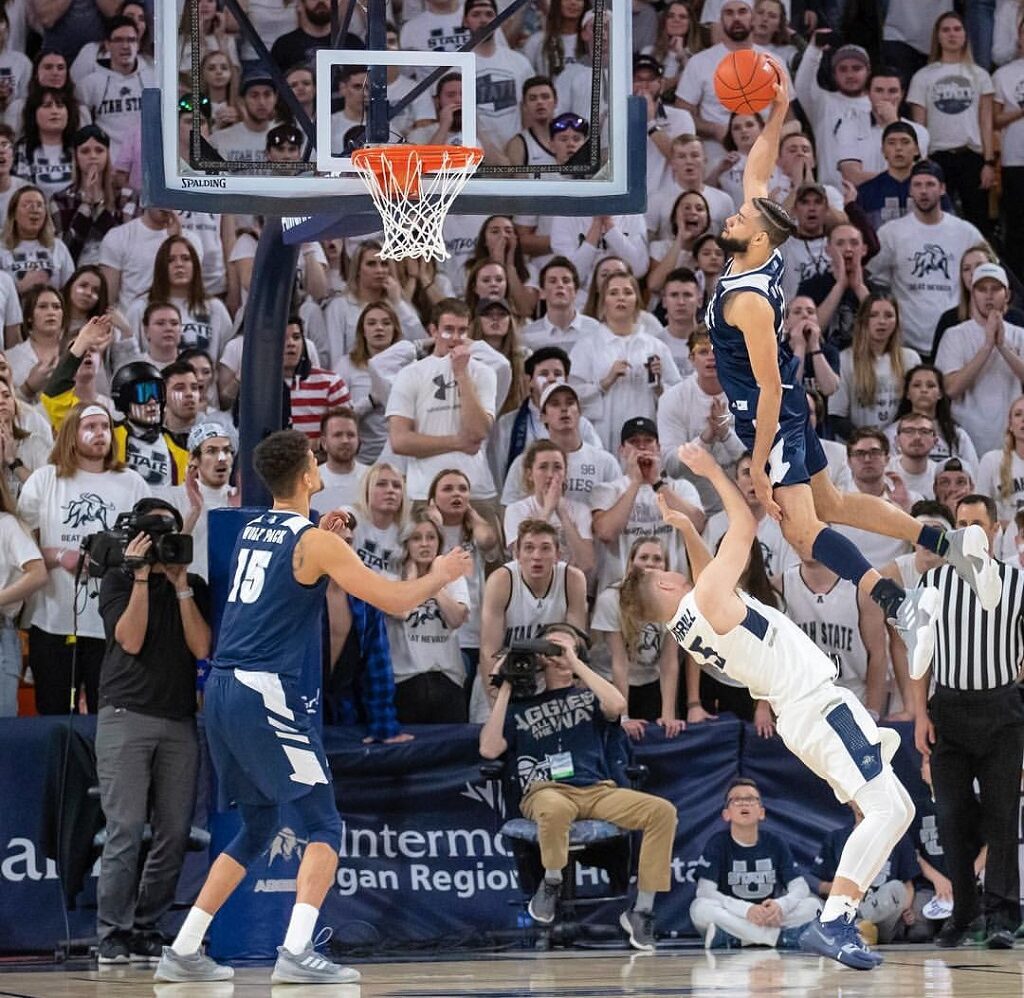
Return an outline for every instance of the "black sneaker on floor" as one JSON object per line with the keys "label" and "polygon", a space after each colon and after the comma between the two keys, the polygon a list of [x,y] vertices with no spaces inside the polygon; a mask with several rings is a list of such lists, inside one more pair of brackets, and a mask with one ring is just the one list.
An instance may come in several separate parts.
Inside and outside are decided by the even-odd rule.
{"label": "black sneaker on floor", "polygon": [[128,939],[116,934],[101,939],[98,946],[97,955],[98,964],[106,965],[129,964],[130,950]]}
{"label": "black sneaker on floor", "polygon": [[986,930],[984,943],[987,948],[1001,950],[1012,949],[1014,946],[1014,934],[1008,927],[1000,923],[994,922],[986,925]]}
{"label": "black sneaker on floor", "polygon": [[162,954],[164,943],[163,937],[159,933],[153,932],[139,932],[133,933],[129,946],[129,952],[130,962],[134,964],[155,965],[159,963]]}
{"label": "black sneaker on floor", "polygon": [[942,948],[956,948],[964,944],[967,940],[970,928],[955,925],[952,918],[948,918],[934,939],[935,946]]}
{"label": "black sneaker on floor", "polygon": [[555,917],[557,901],[561,891],[562,884],[550,882],[544,878],[528,906],[528,912],[534,920],[543,924],[549,924],[553,922]]}

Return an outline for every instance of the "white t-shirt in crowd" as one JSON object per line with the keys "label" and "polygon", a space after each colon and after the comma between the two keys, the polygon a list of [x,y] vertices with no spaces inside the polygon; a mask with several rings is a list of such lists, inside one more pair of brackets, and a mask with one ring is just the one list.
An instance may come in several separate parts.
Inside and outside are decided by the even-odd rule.
{"label": "white t-shirt in crowd", "polygon": [[[232,320],[223,302],[216,298],[207,298],[199,310],[191,311],[186,298],[170,297],[169,301],[177,307],[181,316],[182,332],[179,350],[198,348],[208,352],[215,364],[220,358],[226,345],[233,337],[234,333]],[[126,318],[135,336],[139,349],[144,351],[148,347],[142,332],[142,319],[149,302],[148,295],[136,299],[129,309]]]}
{"label": "white t-shirt in crowd", "polygon": [[[993,75],[994,102],[1011,111],[1024,106],[1024,58],[1018,58],[996,71]],[[1024,118],[1018,118],[1001,130],[1001,153],[1002,165],[1015,167],[1024,165]]]}
{"label": "white t-shirt in crowd", "polygon": [[[653,622],[641,624],[635,655],[628,659],[628,681],[630,686],[643,686],[658,681],[660,677],[659,665],[663,640],[667,635],[663,627]],[[595,601],[590,630],[605,633],[621,633],[620,586],[613,584],[601,592]]]}
{"label": "white t-shirt in crowd", "polygon": [[1011,524],[1011,532],[1016,533],[1016,528],[1013,524],[1014,518],[1018,510],[1024,507],[1024,459],[1019,456],[1015,450],[1011,453],[1010,470],[1010,492],[1005,495],[1001,495],[1001,470],[1004,454],[1002,448],[985,453],[980,460],[975,485],[977,491],[994,499],[997,506],[997,515],[999,520]]}
{"label": "white t-shirt in crowd", "polygon": [[14,249],[0,248],[0,269],[8,273],[16,281],[20,280],[27,274],[34,271],[45,271],[48,275],[47,285],[58,290],[69,280],[75,268],[74,260],[63,241],[55,237],[52,247],[47,247],[37,240],[22,240],[15,245]]}
{"label": "white t-shirt in crowd", "polygon": [[[912,545],[904,541],[882,535],[878,533],[844,525],[835,525],[834,528],[854,543],[870,564],[875,566],[888,564],[899,556],[912,551]],[[924,497],[909,489],[910,506]]]}
{"label": "white t-shirt in crowd", "polygon": [[800,102],[812,125],[816,140],[816,156],[819,178],[824,182],[839,186],[842,178],[838,166],[839,156],[837,139],[839,131],[854,122],[858,128],[870,123],[871,105],[866,93],[855,97],[822,89],[817,82],[817,75],[825,49],[810,44],[805,50],[796,74],[795,85]]}
{"label": "white t-shirt in crowd", "polygon": [[806,238],[796,234],[788,239],[780,248],[784,264],[782,283],[786,301],[791,301],[796,295],[798,287],[802,282],[826,273],[830,272],[830,260],[827,247],[827,238],[824,234],[817,237]]}
{"label": "white t-shirt in crowd", "polygon": [[[656,502],[657,495],[651,485],[644,483],[638,490],[625,527],[615,540],[601,546],[598,588],[604,588],[623,578],[630,548],[639,537],[656,537],[662,540],[668,552],[670,569],[687,574],[688,570],[681,534],[663,520]],[[594,513],[612,508],[631,485],[628,475],[622,475],[615,480],[596,486],[593,495],[592,509]],[[681,499],[700,508],[700,497],[693,485],[685,480],[669,478],[668,485]]]}
{"label": "white t-shirt in crowd", "polygon": [[320,465],[320,474],[324,488],[311,497],[311,508],[322,514],[344,506],[353,507],[360,499],[363,480],[369,470],[369,466],[356,461],[351,472],[343,473],[333,471],[325,464]]}
{"label": "white t-shirt in crowd", "polygon": [[910,82],[906,98],[909,103],[922,107],[926,113],[932,152],[968,147],[978,154],[983,152],[980,119],[981,96],[993,94],[993,81],[985,70],[971,63],[951,63],[938,62],[929,64],[914,74]]}
{"label": "white t-shirt in crowd", "polygon": [[107,68],[99,67],[87,76],[77,87],[79,97],[89,109],[95,123],[105,131],[111,139],[110,152],[111,162],[116,161],[124,144],[137,141],[141,119],[142,92],[144,88],[157,86],[155,70],[139,59],[136,72],[125,75]]}
{"label": "white t-shirt in crowd", "polygon": [[[437,600],[432,596],[400,619],[389,615],[385,618],[391,657],[392,671],[397,684],[423,673],[440,672],[458,686],[464,686],[467,676],[462,660],[458,630],[451,630],[444,620]],[[458,578],[444,587],[446,596],[469,609],[470,598],[466,578]]]}
{"label": "white t-shirt in crowd", "polygon": [[[580,447],[567,453],[566,496],[588,507],[592,506],[594,489],[599,485],[621,477],[622,470],[616,458],[602,447],[583,441]],[[522,470],[524,455],[520,454],[511,464],[505,477],[501,500],[503,505],[508,506],[527,497]]]}
{"label": "white t-shirt in crowd", "polygon": [[[510,552],[518,534],[519,525],[526,519],[544,519],[559,531],[560,557],[570,561],[571,550],[568,545],[567,535],[559,515],[554,512],[546,518],[541,516],[542,509],[541,504],[534,496],[528,496],[507,506],[504,515],[504,530],[507,546]],[[563,501],[566,515],[583,540],[592,540],[591,511],[588,506],[573,499],[565,498]]]}
{"label": "white t-shirt in crowd", "polygon": [[224,294],[226,290],[226,263],[221,235],[221,221],[223,216],[209,212],[181,211],[179,215],[183,231],[191,232],[198,238],[203,248],[201,256],[203,284],[206,294],[211,297]]}
{"label": "white t-shirt in crowd", "polygon": [[233,161],[257,162],[266,160],[266,136],[274,125],[273,121],[266,122],[263,126],[253,129],[242,120],[235,124],[223,129],[216,130],[211,134],[210,143],[225,160]]}
{"label": "white t-shirt in crowd", "polygon": [[929,459],[923,473],[912,473],[902,466],[899,453],[893,453],[886,470],[899,476],[909,492],[918,493],[924,498],[930,500],[934,499],[934,481],[937,464]]}
{"label": "white t-shirt in crowd", "polygon": [[973,224],[944,212],[937,224],[923,224],[912,211],[902,218],[886,223],[878,232],[880,251],[869,263],[870,276],[890,284],[893,295],[902,303],[914,303],[902,310],[902,331],[905,344],[924,355],[931,352],[937,323],[942,313],[958,304],[960,291],[960,262],[965,250],[984,240],[981,234]]}
{"label": "white t-shirt in crowd", "polygon": [[502,147],[514,136],[521,126],[520,103],[523,83],[534,74],[528,61],[519,53],[501,46],[496,46],[494,53],[488,57],[476,51],[476,74],[477,130],[486,132],[487,136]]}
{"label": "white t-shirt in crowd", "polygon": [[596,319],[577,311],[573,319],[565,329],[555,326],[546,315],[526,325],[519,333],[520,342],[532,352],[546,346],[556,346],[562,349],[568,354],[580,339],[586,340],[599,330],[601,325]]}
{"label": "white t-shirt in crowd", "polygon": [[[640,416],[655,419],[657,408],[655,386],[649,379],[647,364],[649,358],[658,357],[661,363],[661,382],[666,390],[681,380],[667,343],[645,332],[636,332],[620,337],[603,326],[598,334],[588,341],[578,343],[570,355],[571,367],[569,382],[576,389],[586,415],[591,419],[605,447],[612,453],[618,453],[622,425],[629,419]],[[627,373],[616,380],[607,392],[602,392],[599,384],[616,361],[625,360],[629,366]]]}
{"label": "white t-shirt in crowd", "polygon": [[[100,264],[120,271],[120,285],[118,301],[113,304],[126,313],[133,302],[147,292],[152,283],[154,262],[159,248],[170,235],[165,229],[153,229],[146,225],[142,216],[109,230],[103,238],[100,248]],[[201,261],[203,257],[202,245],[193,233],[183,230],[182,235],[192,243]]]}
{"label": "white t-shirt in crowd", "polygon": [[0,325],[6,326],[20,324],[24,320],[17,288],[11,275],[5,271],[0,270]]}
{"label": "white t-shirt in crowd", "polygon": [[[34,541],[17,517],[3,511],[0,515],[0,588],[6,588],[19,580],[24,574],[24,566],[29,562],[42,559],[42,555]],[[0,607],[0,613],[10,622],[16,621],[24,604],[20,601]]]}
{"label": "white t-shirt in crowd", "polygon": [[[209,580],[209,538],[208,515],[210,510],[229,506],[235,490],[228,484],[216,488],[208,486],[200,479],[198,486],[203,499],[203,506],[191,533],[193,541],[193,559],[187,570]],[[166,499],[178,509],[184,520],[190,515],[191,505],[187,492],[186,485],[182,484],[173,486],[157,486],[152,488],[153,494]]]}
{"label": "white t-shirt in crowd", "polygon": [[[461,405],[459,388],[453,374],[450,357],[431,356],[402,369],[395,380],[387,403],[386,417],[400,416],[412,419],[416,433],[438,436],[452,435],[458,432]],[[471,482],[471,497],[478,499],[492,498],[497,493],[486,457],[486,447],[483,443],[477,453],[452,452],[425,458],[408,457],[406,486],[409,499],[425,501],[430,483],[438,472],[447,468],[455,468],[464,472]],[[488,365],[471,358],[469,364],[469,372],[483,410],[494,418],[497,381],[494,372]]]}
{"label": "white t-shirt in crowd", "polygon": [[596,245],[585,239],[593,219],[589,217],[554,216],[551,221],[550,240],[553,253],[568,258],[576,267],[579,274],[581,292],[589,287],[594,267],[599,260],[608,255],[620,256],[638,279],[645,273],[649,264],[646,224],[644,215],[612,215],[612,228],[598,239]]}
{"label": "white t-shirt in crowd", "polygon": [[953,9],[953,0],[914,0],[913,3],[890,3],[883,24],[883,39],[889,41],[901,41],[925,55],[929,53],[932,33],[935,22],[940,15]]}
{"label": "white t-shirt in crowd", "polygon": [[[34,471],[25,483],[18,501],[18,516],[29,530],[38,530],[40,547],[49,547],[77,552],[84,538],[96,532],[111,529],[118,514],[130,510],[138,500],[150,494],[149,488],[138,474],[131,470],[98,473],[79,471],[69,477],[57,477],[57,467],[49,464]],[[47,584],[27,601],[26,626],[35,626],[51,634],[64,635],[73,633],[74,575],[61,567],[49,570]],[[82,601],[77,633],[82,637],[104,638],[104,629],[98,610],[98,600],[89,598]],[[88,588],[95,593],[97,584],[91,580]]]}
{"label": "white t-shirt in crowd", "polygon": [[[901,399],[903,388],[903,377],[897,378],[894,374],[891,361],[887,353],[874,359],[876,386],[874,401],[866,406],[857,401],[854,374],[853,348],[848,348],[840,353],[839,389],[828,399],[829,415],[848,417],[856,427],[869,426],[886,427],[892,422]],[[905,347],[901,348],[903,371],[907,371],[921,363],[920,355],[915,351]]]}
{"label": "white t-shirt in crowd", "polygon": [[[1007,413],[1013,401],[1021,395],[1021,383],[997,349],[992,351],[971,385],[958,400],[952,400],[952,415],[972,440],[977,451],[982,454],[1001,447],[1005,433]],[[985,328],[972,318],[946,331],[936,353],[935,364],[945,375],[961,369],[979,353],[985,341]],[[1004,344],[1019,356],[1024,357],[1024,328],[1004,322]]]}
{"label": "white t-shirt in crowd", "polygon": [[[882,138],[885,127],[871,119],[866,122],[862,117],[846,119],[842,124],[836,138],[837,165],[850,160],[859,162],[863,171],[874,174],[882,173],[888,168],[882,149]],[[930,145],[929,131],[922,125],[901,117],[900,121],[911,126],[916,134],[921,158],[927,158]]]}
{"label": "white t-shirt in crowd", "polygon": [[[672,240],[671,223],[672,210],[676,201],[687,189],[678,185],[670,174],[658,189],[649,191],[648,204],[645,218],[650,239]],[[710,216],[710,232],[717,233],[721,231],[727,218],[735,212],[736,208],[730,195],[716,187],[705,185],[699,191],[704,197],[708,205]]]}

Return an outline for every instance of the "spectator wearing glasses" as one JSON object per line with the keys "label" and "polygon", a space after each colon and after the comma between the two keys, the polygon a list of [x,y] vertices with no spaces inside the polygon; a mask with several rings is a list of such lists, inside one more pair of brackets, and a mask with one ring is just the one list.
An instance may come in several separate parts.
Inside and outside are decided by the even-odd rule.
{"label": "spectator wearing glasses", "polygon": [[760,827],[766,816],[757,784],[749,778],[738,777],[729,782],[721,817],[728,827],[712,835],[702,850],[695,898],[690,907],[690,916],[695,928],[704,938],[706,949],[725,949],[748,945],[762,945],[793,950],[804,926],[816,918],[821,909],[820,902],[812,896],[787,843],[777,835]]}
{"label": "spectator wearing glasses", "polygon": [[0,250],[0,267],[13,277],[22,296],[32,288],[48,285],[58,289],[69,279],[74,269],[74,262],[65,244],[54,235],[52,222],[47,211],[45,195],[38,187],[27,185],[15,192],[10,202]]}
{"label": "spectator wearing glasses", "polygon": [[[898,506],[905,511],[922,498],[919,494],[910,492],[897,474],[887,471],[890,454],[889,440],[884,432],[874,427],[863,427],[855,430],[848,439],[847,451],[854,487],[859,492],[879,497]],[[911,549],[906,542],[853,527],[842,525],[835,528],[853,542],[871,564],[885,564]]]}
{"label": "spectator wearing glasses", "polygon": [[936,463],[929,457],[936,440],[935,422],[932,418],[922,413],[909,412],[896,420],[894,441],[897,448],[890,461],[888,470],[899,476],[909,491],[917,493],[926,499],[934,499],[934,482]]}
{"label": "spectator wearing glasses", "polygon": [[286,123],[271,128],[266,137],[266,154],[269,162],[299,162],[305,136],[296,125]]}
{"label": "spectator wearing glasses", "polygon": [[110,229],[123,223],[123,215],[120,200],[114,190],[109,138],[99,126],[90,124],[78,129],[72,140],[73,151],[71,185],[52,196],[50,203],[50,211],[56,235],[63,239],[77,266],[99,263],[102,239]]}
{"label": "spectator wearing glasses", "polygon": [[[978,457],[974,445],[962,427],[958,426],[952,415],[950,398],[946,393],[944,376],[939,369],[929,364],[919,364],[906,373],[903,392],[897,411],[897,419],[910,412],[924,414],[934,421],[936,435],[930,458],[934,463],[956,456],[972,467],[978,467]],[[892,426],[888,432],[892,435]]]}
{"label": "spectator wearing glasses", "polygon": [[94,121],[110,136],[113,156],[116,160],[120,147],[128,142],[137,142],[140,128],[142,91],[145,87],[157,85],[155,71],[138,58],[140,34],[135,20],[120,14],[108,23],[106,38],[107,49],[110,57],[109,67],[98,67],[77,86],[83,102],[89,109]]}

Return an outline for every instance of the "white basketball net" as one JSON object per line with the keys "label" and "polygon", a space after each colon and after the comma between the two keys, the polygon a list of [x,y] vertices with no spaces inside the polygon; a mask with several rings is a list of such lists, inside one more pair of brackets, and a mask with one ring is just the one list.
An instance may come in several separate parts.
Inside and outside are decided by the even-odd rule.
{"label": "white basketball net", "polygon": [[[408,167],[403,163],[397,170],[386,154],[397,147],[362,150],[363,155],[353,157],[353,166],[366,185],[383,222],[384,237],[379,257],[391,260],[414,258],[442,261],[449,257],[442,234],[443,223],[452,204],[482,161],[483,149],[462,148],[457,155],[440,152],[440,165],[425,173],[422,158],[415,152],[408,152]],[[415,193],[419,179],[419,194]]]}

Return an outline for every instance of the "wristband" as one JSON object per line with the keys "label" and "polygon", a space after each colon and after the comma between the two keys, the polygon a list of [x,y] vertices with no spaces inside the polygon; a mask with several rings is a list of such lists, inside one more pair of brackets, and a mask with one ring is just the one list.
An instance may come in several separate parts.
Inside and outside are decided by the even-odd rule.
{"label": "wristband", "polygon": [[807,357],[812,357],[823,354],[822,350],[818,349],[818,350],[809,351],[804,355]]}
{"label": "wristband", "polygon": [[987,159],[983,160],[983,166],[992,167],[996,166],[997,160],[993,158],[994,159]]}
{"label": "wristband", "polygon": [[702,703],[699,701],[692,702],[688,702],[686,705],[688,710],[693,708],[702,707]]}
{"label": "wristband", "polygon": [[192,598],[194,594],[193,589],[190,587],[183,590],[176,592],[176,597],[180,602]]}
{"label": "wristband", "polygon": [[148,585],[148,577],[143,578],[133,577],[133,585]]}

